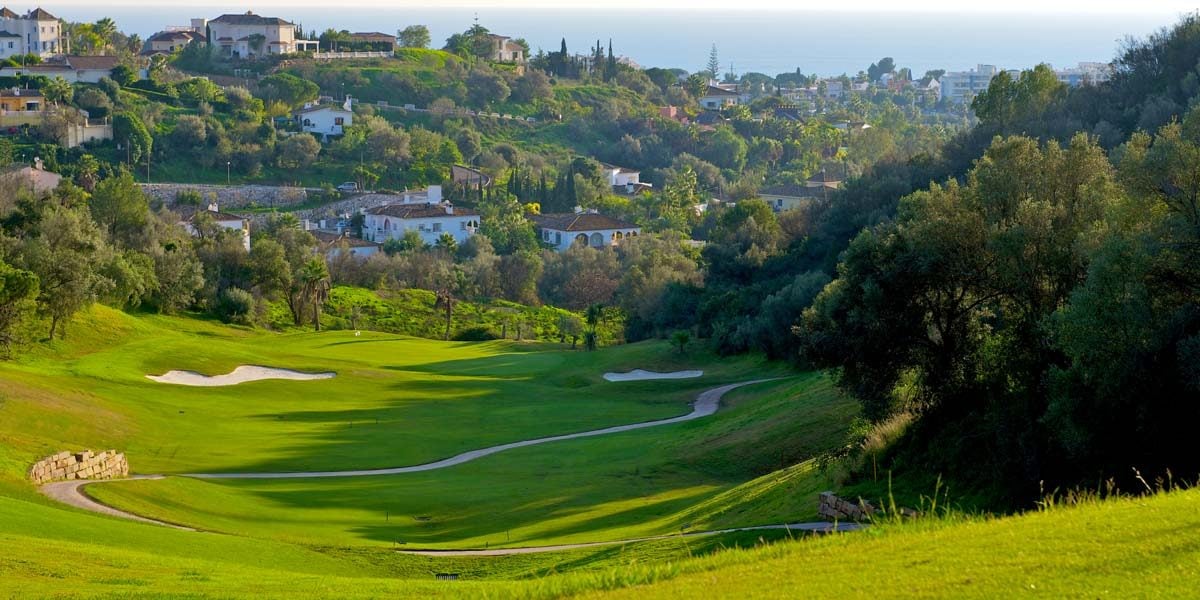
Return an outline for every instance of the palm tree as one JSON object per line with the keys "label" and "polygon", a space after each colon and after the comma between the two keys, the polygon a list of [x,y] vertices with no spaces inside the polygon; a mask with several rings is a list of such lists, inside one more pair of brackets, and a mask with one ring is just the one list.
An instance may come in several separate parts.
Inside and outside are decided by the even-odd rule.
{"label": "palm tree", "polygon": [[590,351],[596,349],[598,345],[598,335],[597,328],[602,317],[603,305],[599,304],[592,304],[586,310],[585,317],[588,328],[584,335],[585,348]]}
{"label": "palm tree", "polygon": [[117,31],[117,27],[115,21],[108,17],[104,17],[96,22],[93,27],[93,32],[99,37],[104,48],[111,46],[114,37]]}
{"label": "palm tree", "polygon": [[304,264],[298,275],[301,285],[301,294],[304,299],[311,304],[313,311],[313,323],[316,331],[320,331],[320,313],[324,302],[328,300],[330,288],[330,282],[328,269],[323,259],[319,257],[314,257]]}

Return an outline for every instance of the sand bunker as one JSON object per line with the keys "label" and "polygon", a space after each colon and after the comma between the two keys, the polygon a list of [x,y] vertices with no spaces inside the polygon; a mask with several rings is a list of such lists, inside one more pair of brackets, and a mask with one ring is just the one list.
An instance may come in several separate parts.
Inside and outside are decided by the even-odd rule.
{"label": "sand bunker", "polygon": [[638,369],[625,373],[605,373],[602,377],[606,380],[612,382],[657,380],[682,379],[702,377],[704,371],[698,370],[691,370],[662,373]]}
{"label": "sand bunker", "polygon": [[215,376],[207,376],[193,371],[173,370],[159,376],[147,375],[146,378],[162,383],[192,386],[208,387],[229,386],[247,382],[274,379],[297,380],[312,380],[329,379],[335,376],[334,372],[312,373],[307,373],[284,369],[245,365],[238,367],[228,374]]}

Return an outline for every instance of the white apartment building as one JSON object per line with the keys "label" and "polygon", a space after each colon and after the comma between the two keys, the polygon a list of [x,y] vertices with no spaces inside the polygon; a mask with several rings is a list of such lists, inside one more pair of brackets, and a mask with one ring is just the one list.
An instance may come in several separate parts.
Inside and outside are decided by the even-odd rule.
{"label": "white apartment building", "polygon": [[0,9],[0,59],[27,54],[35,54],[45,59],[61,53],[63,33],[60,20],[41,8],[34,9],[22,16],[5,7]]}
{"label": "white apartment building", "polygon": [[[955,103],[969,102],[976,96],[987,89],[991,81],[1000,71],[996,66],[980,64],[974,69],[968,71],[946,72],[940,79],[939,100],[948,100]],[[1009,71],[1014,78],[1019,76],[1019,71]]]}
{"label": "white apartment building", "polygon": [[1093,85],[1107,81],[1112,77],[1113,69],[1112,64],[1093,62],[1080,62],[1077,67],[1056,70],[1054,71],[1059,81],[1071,87],[1077,87],[1083,85]]}

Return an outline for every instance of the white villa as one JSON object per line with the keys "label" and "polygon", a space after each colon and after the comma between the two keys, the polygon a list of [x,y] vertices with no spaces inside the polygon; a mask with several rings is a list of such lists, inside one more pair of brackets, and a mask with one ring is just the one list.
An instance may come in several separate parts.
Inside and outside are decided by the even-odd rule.
{"label": "white villa", "polygon": [[0,59],[27,54],[35,54],[45,59],[61,53],[63,35],[60,20],[41,8],[37,8],[22,16],[5,7],[0,9]]}
{"label": "white villa", "polygon": [[296,25],[276,17],[263,17],[250,12],[243,14],[226,14],[204,24],[208,32],[206,36],[209,44],[219,48],[222,55],[229,57],[246,58],[274,54],[284,54],[317,49],[319,42],[315,40],[299,40],[295,38]]}
{"label": "white villa", "polygon": [[327,140],[330,136],[341,136],[344,132],[344,128],[353,124],[353,114],[351,100],[348,96],[343,105],[309,105],[302,109],[295,112],[295,117],[302,130]]}
{"label": "white villa", "polygon": [[624,239],[638,236],[642,232],[640,227],[598,213],[593,210],[570,213],[534,215],[531,219],[540,231],[540,237],[543,242],[553,247],[557,251],[562,252],[576,245],[600,248],[617,245]]}
{"label": "white villa", "polygon": [[699,100],[700,105],[706,109],[713,110],[719,110],[729,106],[738,105],[741,101],[741,96],[738,92],[725,89],[717,86],[709,85],[705,93]]}
{"label": "white villa", "polygon": [[180,223],[189,234],[195,237],[200,234],[194,226],[195,219],[202,214],[209,216],[216,224],[225,229],[240,231],[245,249],[250,251],[250,221],[244,217],[220,212],[218,204],[212,203],[204,210],[194,210],[182,216]]}
{"label": "white villa", "polygon": [[430,186],[427,190],[406,192],[399,202],[385,204],[364,210],[363,238],[371,242],[382,243],[390,239],[401,239],[410,230],[417,231],[425,244],[434,245],[442,235],[449,233],[460,245],[479,230],[479,214],[474,210],[455,207],[443,199],[441,186]]}

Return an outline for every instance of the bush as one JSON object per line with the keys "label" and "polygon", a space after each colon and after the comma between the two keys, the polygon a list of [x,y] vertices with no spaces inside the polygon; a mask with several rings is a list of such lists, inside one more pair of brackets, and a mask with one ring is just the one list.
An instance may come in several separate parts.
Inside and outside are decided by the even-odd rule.
{"label": "bush", "polygon": [[251,324],[255,306],[255,300],[252,294],[239,288],[228,288],[220,294],[215,309],[217,316],[227,323]]}
{"label": "bush", "polygon": [[489,327],[483,326],[477,326],[461,330],[455,333],[452,339],[455,341],[488,341],[500,339],[499,333]]}

